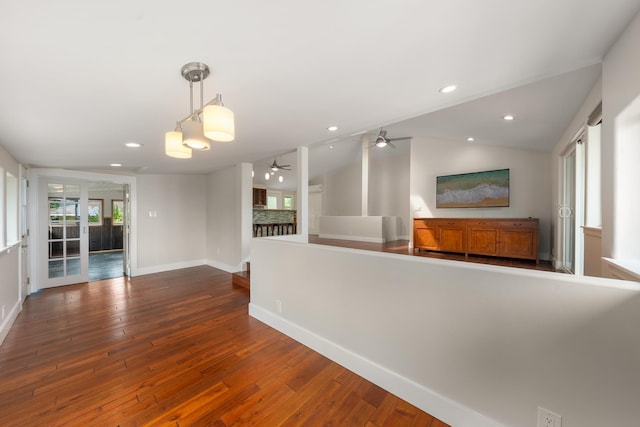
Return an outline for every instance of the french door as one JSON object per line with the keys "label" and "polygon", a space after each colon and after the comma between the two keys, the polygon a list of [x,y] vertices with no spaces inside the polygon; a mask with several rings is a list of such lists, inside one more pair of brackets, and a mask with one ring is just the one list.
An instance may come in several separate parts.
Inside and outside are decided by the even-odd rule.
{"label": "french door", "polygon": [[130,241],[131,231],[131,207],[130,188],[129,184],[124,184],[123,187],[124,194],[123,195],[123,256],[123,271],[125,276],[131,277]]}
{"label": "french door", "polygon": [[584,246],[581,228],[584,224],[584,167],[583,136],[581,135],[574,141],[562,155],[561,160],[562,183],[560,195],[560,205],[558,211],[561,241],[559,258],[561,270],[578,275],[583,275],[583,258]]}
{"label": "french door", "polygon": [[40,259],[39,266],[40,270],[41,288],[46,288],[88,281],[88,238],[87,234],[88,220],[88,187],[86,182],[51,178],[45,178],[40,181],[39,196],[39,220],[42,232],[40,233]]}

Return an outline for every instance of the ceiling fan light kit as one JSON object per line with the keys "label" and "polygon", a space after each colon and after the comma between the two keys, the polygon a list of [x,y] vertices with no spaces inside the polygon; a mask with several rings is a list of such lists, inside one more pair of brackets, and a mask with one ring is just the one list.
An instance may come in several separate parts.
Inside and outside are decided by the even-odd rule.
{"label": "ceiling fan light kit", "polygon": [[395,149],[396,148],[392,141],[407,140],[413,138],[408,136],[405,137],[389,138],[386,137],[387,131],[381,128],[373,144],[369,148],[377,147],[378,148],[384,148],[388,146]]}
{"label": "ceiling fan light kit", "polygon": [[[223,105],[221,94],[217,94],[214,99],[204,105],[203,98],[203,82],[210,74],[209,66],[200,62],[191,62],[182,67],[181,74],[189,82],[190,92],[190,114],[183,119],[178,121],[176,129],[165,134],[165,154],[171,157],[185,159],[191,158],[193,150],[204,151],[211,149],[211,141],[228,142],[234,140],[235,134],[234,113]],[[200,109],[193,111],[193,82],[200,83]]]}

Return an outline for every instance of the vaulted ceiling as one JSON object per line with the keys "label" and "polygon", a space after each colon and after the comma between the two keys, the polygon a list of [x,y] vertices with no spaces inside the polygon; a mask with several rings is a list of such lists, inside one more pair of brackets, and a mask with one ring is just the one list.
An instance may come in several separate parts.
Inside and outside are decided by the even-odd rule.
{"label": "vaulted ceiling", "polygon": [[[456,139],[474,135],[480,143],[511,144],[525,148],[549,150],[599,74],[599,62],[640,7],[638,0],[551,0],[525,1],[502,0],[398,1],[366,0],[307,2],[289,0],[263,1],[146,1],[26,0],[5,5],[0,16],[0,142],[17,160],[28,165],[88,170],[106,170],[110,163],[122,163],[122,170],[140,173],[204,173],[242,162],[269,158],[303,145],[316,145],[389,125],[396,132]],[[229,143],[215,143],[209,152],[194,152],[192,160],[179,160],[164,156],[164,134],[189,113],[189,89],[179,69],[191,60],[207,63],[213,73],[204,83],[205,102],[220,92],[236,116],[236,141]],[[495,117],[511,111],[518,118],[507,131]],[[457,84],[457,91],[445,95],[438,90],[449,84]],[[123,144],[134,140],[144,146],[131,150]],[[326,130],[331,124],[339,127],[334,133]]]}

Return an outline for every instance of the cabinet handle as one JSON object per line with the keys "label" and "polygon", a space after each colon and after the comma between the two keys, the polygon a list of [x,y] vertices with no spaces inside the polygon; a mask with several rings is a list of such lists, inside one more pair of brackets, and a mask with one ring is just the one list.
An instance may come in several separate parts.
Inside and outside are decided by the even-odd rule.
{"label": "cabinet handle", "polygon": [[522,223],[515,223],[512,225],[517,226],[522,226]]}

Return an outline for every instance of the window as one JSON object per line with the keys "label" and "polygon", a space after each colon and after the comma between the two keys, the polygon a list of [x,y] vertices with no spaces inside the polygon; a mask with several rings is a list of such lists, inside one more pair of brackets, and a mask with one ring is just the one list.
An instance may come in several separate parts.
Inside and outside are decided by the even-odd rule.
{"label": "window", "polygon": [[285,195],[283,201],[283,205],[284,209],[286,209],[290,210],[294,209],[294,197],[291,195]]}
{"label": "window", "polygon": [[267,209],[278,209],[278,197],[274,195],[268,195],[267,200]]}
{"label": "window", "polygon": [[124,221],[124,204],[123,200],[112,200],[112,225],[122,225]]}
{"label": "window", "polygon": [[97,226],[102,225],[103,221],[103,199],[88,199],[88,222],[90,226]]}

